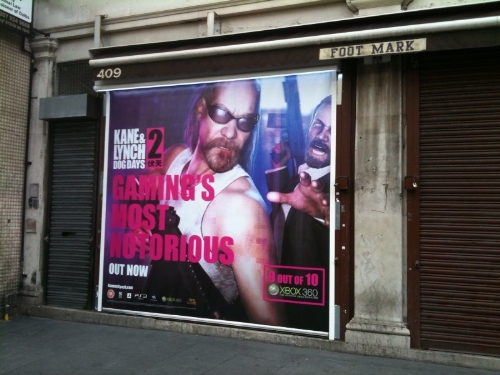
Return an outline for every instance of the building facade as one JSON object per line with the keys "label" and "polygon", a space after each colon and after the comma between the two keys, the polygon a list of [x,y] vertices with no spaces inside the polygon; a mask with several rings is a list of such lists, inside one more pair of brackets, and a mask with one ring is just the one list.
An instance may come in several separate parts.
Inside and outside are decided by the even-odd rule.
{"label": "building facade", "polygon": [[[107,4],[82,1],[75,3],[34,1],[34,28],[43,32],[31,40],[34,65],[29,137],[26,182],[15,184],[20,190],[38,186],[38,208],[26,207],[23,237],[17,239],[22,245],[21,293],[26,311],[37,305],[83,309],[154,316],[155,312],[110,306],[121,290],[108,286],[127,282],[105,277],[111,268],[106,218],[112,216],[108,182],[117,174],[109,165],[119,129],[134,129],[133,123],[124,125],[133,115],[139,130],[167,126],[153,116],[145,121],[147,111],[158,111],[163,93],[157,93],[160,103],[139,90],[212,81],[257,77],[262,80],[263,104],[267,77],[309,74],[328,71],[332,101],[332,155],[330,248],[326,276],[328,329],[310,331],[284,325],[283,333],[293,336],[312,335],[321,340],[339,340],[352,348],[378,348],[378,353],[432,349],[489,356],[490,366],[497,366],[500,352],[499,217],[500,78],[497,67],[500,60],[498,2],[358,1],[183,1]],[[302,105],[322,87],[303,89],[298,85]],[[161,316],[190,324],[206,322],[166,313]],[[261,120],[270,128],[271,111],[262,106]],[[235,325],[246,330],[262,330],[267,324]],[[134,99],[121,98],[128,92]],[[138,104],[150,100],[156,105]],[[220,326],[235,326],[225,321]]]}
{"label": "building facade", "polygon": [[0,231],[0,246],[1,250],[0,265],[0,293],[2,297],[1,308],[2,316],[17,308],[18,296],[21,280],[22,249],[24,240],[23,229],[24,213],[28,208],[28,201],[24,201],[25,192],[24,188],[26,173],[30,166],[26,162],[26,151],[28,143],[28,119],[30,115],[30,88],[32,73],[32,56],[28,39],[30,26],[17,28],[19,22],[17,18],[9,19],[10,14],[1,10],[2,26],[0,30],[0,62],[2,95],[0,101],[1,176],[0,199],[0,204],[3,215]]}

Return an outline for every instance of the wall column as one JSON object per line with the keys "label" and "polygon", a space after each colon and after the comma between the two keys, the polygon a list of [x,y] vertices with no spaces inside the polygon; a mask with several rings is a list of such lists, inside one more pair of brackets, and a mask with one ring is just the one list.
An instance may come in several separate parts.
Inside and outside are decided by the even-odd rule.
{"label": "wall column", "polygon": [[406,261],[403,239],[403,208],[402,191],[403,109],[401,60],[398,55],[391,58],[377,61],[360,60],[358,66],[357,109],[355,156],[355,309],[354,318],[347,324],[346,341],[352,343],[390,347],[409,348],[409,331],[406,327],[406,283],[404,262]]}
{"label": "wall column", "polygon": [[27,163],[31,163],[28,167],[26,183],[27,187],[26,201],[37,189],[38,206],[26,207],[25,239],[24,243],[23,280],[21,293],[26,303],[35,303],[39,304],[43,302],[43,288],[44,256],[46,219],[47,215],[46,206],[48,199],[47,193],[48,181],[48,123],[38,119],[39,107],[39,99],[52,96],[55,59],[55,53],[59,44],[57,40],[52,38],[41,38],[31,41],[31,46],[34,56],[34,71],[30,105],[31,111]]}

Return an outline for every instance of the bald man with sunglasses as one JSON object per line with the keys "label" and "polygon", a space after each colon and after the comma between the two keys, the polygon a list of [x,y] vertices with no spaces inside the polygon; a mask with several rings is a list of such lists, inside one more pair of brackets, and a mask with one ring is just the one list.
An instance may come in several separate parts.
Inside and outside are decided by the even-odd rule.
{"label": "bald man with sunglasses", "polygon": [[207,202],[200,198],[201,183],[196,186],[197,196],[193,201],[174,200],[162,202],[175,208],[177,214],[180,218],[179,228],[181,233],[189,237],[193,235],[219,237],[230,236],[235,243],[230,247],[234,254],[234,260],[230,266],[219,263],[208,263],[202,258],[199,264],[227,303],[227,308],[211,312],[213,318],[232,319],[233,311],[240,302],[243,306],[245,318],[238,317],[234,320],[247,320],[253,323],[272,325],[283,325],[282,314],[279,310],[279,305],[264,301],[262,297],[263,269],[265,264],[276,264],[277,262],[271,227],[265,209],[265,204],[249,175],[241,166],[239,162],[249,144],[253,131],[259,120],[260,86],[253,80],[221,82],[206,85],[195,101],[186,124],[184,135],[186,145],[175,145],[167,150],[165,156],[166,175],[187,175],[198,176],[210,174],[214,176],[213,186],[215,193],[214,199]]}

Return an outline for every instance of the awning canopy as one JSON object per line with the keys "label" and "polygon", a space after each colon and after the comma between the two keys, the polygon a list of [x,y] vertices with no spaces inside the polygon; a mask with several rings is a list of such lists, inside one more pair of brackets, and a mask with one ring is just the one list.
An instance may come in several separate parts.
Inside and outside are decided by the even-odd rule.
{"label": "awning canopy", "polygon": [[383,42],[400,38],[427,38],[426,51],[470,48],[500,45],[500,10],[497,3],[484,3],[472,5],[402,12],[395,14],[366,17],[253,32],[185,40],[101,48],[91,50],[90,65],[94,68],[95,90],[100,91],[130,83],[193,79],[199,77],[216,76],[313,67],[331,65],[332,61],[319,60],[319,49],[354,43]]}

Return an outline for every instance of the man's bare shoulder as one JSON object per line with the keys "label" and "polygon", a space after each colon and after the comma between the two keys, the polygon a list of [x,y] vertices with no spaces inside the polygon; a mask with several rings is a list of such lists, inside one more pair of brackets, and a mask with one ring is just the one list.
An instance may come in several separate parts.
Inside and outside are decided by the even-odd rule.
{"label": "man's bare shoulder", "polygon": [[[236,180],[227,187],[215,197],[208,207],[204,219],[204,225],[216,231],[231,232],[235,236],[234,230],[240,231],[249,230],[260,223],[266,222],[267,218],[262,199],[259,193],[252,183],[245,177],[241,177]],[[211,224],[218,223],[212,227]]]}
{"label": "man's bare shoulder", "polygon": [[264,209],[262,197],[251,181],[246,177],[240,177],[227,186],[215,199],[222,202],[231,202],[231,207],[226,207],[230,210],[237,210],[243,207],[258,209]]}
{"label": "man's bare shoulder", "polygon": [[258,259],[267,259],[271,256],[269,251],[274,248],[273,238],[268,216],[264,207],[264,203],[259,193],[252,183],[245,176],[236,180],[214,198],[214,199],[209,205],[205,213],[202,224],[203,235],[221,236],[228,236],[232,238],[234,242],[233,251],[240,261],[247,259],[242,256],[247,255],[255,256]]}

